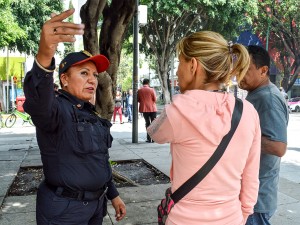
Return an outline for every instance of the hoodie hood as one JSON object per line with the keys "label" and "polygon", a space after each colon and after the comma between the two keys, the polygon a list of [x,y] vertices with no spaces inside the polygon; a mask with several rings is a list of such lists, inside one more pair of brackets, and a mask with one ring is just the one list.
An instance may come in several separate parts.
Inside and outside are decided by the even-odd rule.
{"label": "hoodie hood", "polygon": [[192,91],[187,91],[183,94],[181,94],[174,96],[173,103],[167,107],[166,106],[166,111],[171,124],[175,128],[183,130],[181,125],[187,122],[190,126],[190,128],[198,131],[202,138],[215,145],[218,145],[222,139],[229,131],[231,127],[231,120],[232,114],[234,107],[235,98],[231,95],[226,92],[222,93],[216,92],[212,92],[200,90],[190,90]]}

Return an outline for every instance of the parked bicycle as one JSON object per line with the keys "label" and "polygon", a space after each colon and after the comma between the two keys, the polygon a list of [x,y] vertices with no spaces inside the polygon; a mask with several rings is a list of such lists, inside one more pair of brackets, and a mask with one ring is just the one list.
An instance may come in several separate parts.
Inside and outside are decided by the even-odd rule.
{"label": "parked bicycle", "polygon": [[33,125],[33,123],[31,119],[31,116],[25,112],[21,112],[15,109],[7,118],[5,122],[5,126],[8,128],[10,128],[16,123],[17,117],[21,118],[23,121],[23,125],[26,121],[27,122],[32,125]]}

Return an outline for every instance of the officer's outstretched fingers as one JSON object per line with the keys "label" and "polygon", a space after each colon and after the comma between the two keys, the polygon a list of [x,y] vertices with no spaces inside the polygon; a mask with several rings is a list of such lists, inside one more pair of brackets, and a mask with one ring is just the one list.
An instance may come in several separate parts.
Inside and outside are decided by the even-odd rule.
{"label": "officer's outstretched fingers", "polygon": [[119,196],[117,197],[112,200],[112,204],[115,210],[116,214],[115,216],[117,221],[119,221],[123,219],[125,217],[126,213],[126,208],[124,203],[120,197]]}
{"label": "officer's outstretched fingers", "polygon": [[74,35],[82,35],[84,32],[84,24],[76,24],[63,21],[74,13],[74,9],[69,9],[57,15],[56,14],[52,14],[50,19],[44,23],[41,33],[40,38],[39,49],[36,57],[39,64],[46,68],[50,65],[57,48],[59,42],[73,42],[76,40]]}

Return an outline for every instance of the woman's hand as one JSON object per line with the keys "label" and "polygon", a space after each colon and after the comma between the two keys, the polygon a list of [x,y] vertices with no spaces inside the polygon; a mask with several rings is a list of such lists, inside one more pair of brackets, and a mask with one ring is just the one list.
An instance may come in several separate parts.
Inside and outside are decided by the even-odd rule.
{"label": "woman's hand", "polygon": [[126,208],[124,203],[120,197],[119,196],[117,197],[112,200],[111,200],[113,208],[114,207],[116,214],[115,216],[117,221],[119,221],[123,219],[125,217],[126,213]]}
{"label": "woman's hand", "polygon": [[74,13],[74,9],[70,9],[65,11],[58,15],[52,14],[50,19],[44,23],[41,33],[40,38],[39,49],[36,58],[40,65],[41,65],[45,68],[49,67],[51,63],[52,58],[57,50],[58,43],[63,42],[75,42],[75,38],[74,35],[82,35],[84,32],[84,24],[76,24],[68,22],[63,21]]}

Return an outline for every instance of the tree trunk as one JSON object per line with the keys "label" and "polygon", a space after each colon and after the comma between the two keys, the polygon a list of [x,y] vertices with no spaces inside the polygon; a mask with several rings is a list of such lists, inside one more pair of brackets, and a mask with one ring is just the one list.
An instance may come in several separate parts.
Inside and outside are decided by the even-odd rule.
{"label": "tree trunk", "polygon": [[[96,109],[102,118],[111,119],[113,113],[114,103],[114,99],[116,88],[117,73],[120,61],[120,56],[123,42],[128,26],[132,19],[135,9],[135,0],[113,0],[109,6],[106,0],[88,0],[81,8],[80,14],[82,21],[85,25],[85,32],[83,36],[84,49],[95,55],[100,53],[106,56],[110,62],[110,66],[107,71],[107,73],[101,73],[98,80],[99,84],[96,91]],[[101,14],[103,14],[103,21],[99,41],[97,34],[97,25]]]}
{"label": "tree trunk", "polygon": [[170,70],[170,64],[169,66],[170,59],[170,55],[171,55],[169,51],[166,51],[162,57],[159,57],[159,55],[156,55],[157,59],[158,59],[157,68],[159,78],[161,85],[163,97],[163,100],[164,104],[170,104],[171,102],[170,93],[170,89],[168,73]]}
{"label": "tree trunk", "polygon": [[[117,75],[118,69],[120,62],[120,58],[122,46],[127,29],[129,24],[132,20],[135,10],[135,0],[113,0],[110,6],[106,5],[103,11],[103,16],[104,20],[101,28],[100,41],[99,39],[100,47],[100,52],[109,58],[111,64],[107,71],[111,77],[112,83],[112,90],[113,96],[115,96],[117,80]],[[110,118],[112,115],[111,111]]]}
{"label": "tree trunk", "polygon": [[169,88],[168,82],[168,78],[167,71],[163,71],[165,72],[160,72],[158,73],[160,82],[161,84],[162,91],[163,97],[163,103],[165,104],[169,104],[171,103],[170,92],[168,86]]}
{"label": "tree trunk", "polygon": [[283,68],[283,77],[281,83],[281,87],[285,90],[283,91],[287,92],[291,71],[290,70],[291,65],[288,59],[287,61],[287,59],[289,56],[290,55],[286,56],[285,54],[281,54],[279,58],[281,60],[279,61]]}
{"label": "tree trunk", "polygon": [[99,74],[98,81],[98,86],[96,92],[96,110],[99,114],[101,118],[104,118],[110,121],[114,110],[114,104],[112,92],[112,82],[111,78],[107,72],[102,72],[104,73]]}
{"label": "tree trunk", "polygon": [[295,69],[294,73],[291,77],[291,79],[288,86],[287,91],[289,91],[293,86],[296,80],[300,74],[300,66],[297,66]]}
{"label": "tree trunk", "polygon": [[97,31],[97,26],[99,19],[100,16],[107,2],[107,0],[87,0],[87,1],[82,7],[80,11],[80,16],[82,21],[85,25],[85,32],[83,36],[83,39],[84,49],[88,51],[93,55],[99,54],[99,47]]}

